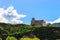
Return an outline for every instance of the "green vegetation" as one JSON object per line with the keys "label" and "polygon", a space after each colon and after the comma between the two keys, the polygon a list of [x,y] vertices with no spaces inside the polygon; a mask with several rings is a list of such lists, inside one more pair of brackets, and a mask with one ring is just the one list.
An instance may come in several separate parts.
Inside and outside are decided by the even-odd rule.
{"label": "green vegetation", "polygon": [[3,27],[0,26],[0,30],[3,30]]}
{"label": "green vegetation", "polygon": [[19,40],[41,40],[38,38],[22,38]]}
{"label": "green vegetation", "polygon": [[56,40],[60,40],[60,39],[56,39]]}
{"label": "green vegetation", "polygon": [[[17,36],[18,35],[19,37],[21,37],[21,40],[27,40],[27,39],[30,39],[30,40],[39,40],[40,39],[40,37],[44,37],[45,38],[46,37],[46,38],[51,38],[52,39],[52,38],[56,38],[56,37],[59,38],[60,36],[56,35],[57,33],[55,31],[58,31],[58,33],[60,32],[60,27],[54,27],[54,26],[45,26],[44,28],[43,26],[31,26],[31,25],[25,25],[25,24],[17,24],[17,25],[12,25],[12,24],[3,24],[3,23],[0,23],[0,34],[2,37],[3,35],[8,35],[8,37],[6,38],[6,40],[16,40],[16,38],[14,38],[14,36]],[[27,35],[28,36],[28,38],[22,38],[24,35]],[[37,36],[38,38],[34,38],[34,35],[35,35],[35,37]],[[30,38],[31,37],[31,33],[33,36],[32,38]],[[10,37],[12,35],[13,37]],[[57,40],[59,40],[58,38]],[[20,35],[20,36],[19,35]],[[22,37],[21,37],[22,36]],[[39,38],[39,39],[38,39]]]}
{"label": "green vegetation", "polygon": [[8,40],[18,40],[14,37],[11,37],[9,36],[5,39]]}
{"label": "green vegetation", "polygon": [[2,40],[1,37],[0,40]]}

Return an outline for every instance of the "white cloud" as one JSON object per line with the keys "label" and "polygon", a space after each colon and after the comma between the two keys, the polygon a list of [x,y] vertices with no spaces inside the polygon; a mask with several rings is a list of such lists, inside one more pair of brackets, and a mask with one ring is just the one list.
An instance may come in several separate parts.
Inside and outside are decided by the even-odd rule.
{"label": "white cloud", "polygon": [[47,22],[47,23],[51,23],[51,24],[55,23],[59,23],[60,21],[60,16],[59,18],[51,22]]}
{"label": "white cloud", "polygon": [[0,23],[4,23],[17,24],[22,23],[24,22],[19,19],[23,18],[27,16],[22,14],[17,13],[17,12],[14,8],[13,6],[9,6],[11,7],[6,8],[8,9],[0,8]]}

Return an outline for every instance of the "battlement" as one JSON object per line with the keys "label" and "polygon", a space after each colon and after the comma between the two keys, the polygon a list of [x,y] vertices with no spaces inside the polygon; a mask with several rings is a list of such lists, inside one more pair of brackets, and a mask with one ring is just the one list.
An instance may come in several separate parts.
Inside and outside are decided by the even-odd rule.
{"label": "battlement", "polygon": [[45,26],[46,22],[43,20],[35,20],[35,18],[32,18],[31,23],[31,25],[40,25]]}

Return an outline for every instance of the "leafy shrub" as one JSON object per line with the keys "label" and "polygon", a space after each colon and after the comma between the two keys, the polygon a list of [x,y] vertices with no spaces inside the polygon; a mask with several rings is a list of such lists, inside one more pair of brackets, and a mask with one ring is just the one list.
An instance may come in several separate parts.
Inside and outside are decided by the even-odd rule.
{"label": "leafy shrub", "polygon": [[9,36],[5,39],[8,40],[18,40],[14,37],[11,37]]}
{"label": "leafy shrub", "polygon": [[2,40],[1,37],[0,40]]}
{"label": "leafy shrub", "polygon": [[60,39],[56,39],[56,40],[60,40]]}
{"label": "leafy shrub", "polygon": [[0,30],[3,30],[3,27],[0,26]]}
{"label": "leafy shrub", "polygon": [[41,40],[38,38],[33,38],[33,40]]}
{"label": "leafy shrub", "polygon": [[38,38],[30,38],[26,37],[28,38],[22,38],[19,40],[41,40]]}

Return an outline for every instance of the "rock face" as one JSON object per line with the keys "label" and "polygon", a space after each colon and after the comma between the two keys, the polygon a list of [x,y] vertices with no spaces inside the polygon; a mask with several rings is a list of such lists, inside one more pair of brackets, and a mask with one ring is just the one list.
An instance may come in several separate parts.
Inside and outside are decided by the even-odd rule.
{"label": "rock face", "polygon": [[31,25],[40,25],[45,26],[45,23],[47,23],[43,20],[35,20],[35,18],[32,18],[31,23]]}

